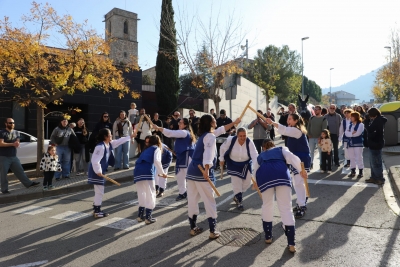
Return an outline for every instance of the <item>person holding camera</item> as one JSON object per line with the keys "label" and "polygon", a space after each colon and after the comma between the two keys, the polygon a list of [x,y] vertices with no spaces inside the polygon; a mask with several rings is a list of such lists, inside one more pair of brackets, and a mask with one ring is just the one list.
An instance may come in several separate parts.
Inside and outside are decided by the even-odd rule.
{"label": "person holding camera", "polygon": [[[113,125],[113,132],[116,140],[123,137],[130,136],[133,134],[133,128],[131,122],[127,118],[126,111],[120,110],[119,116],[116,120]],[[114,170],[119,170],[122,164],[123,169],[129,169],[129,158],[130,142],[126,141],[115,149],[115,163]],[[131,141],[133,145],[133,138]],[[121,161],[122,158],[122,163]]]}
{"label": "person holding camera", "polygon": [[[260,154],[263,141],[265,139],[269,138],[269,134],[268,132],[272,127],[262,120],[257,116],[255,120],[254,120],[248,125],[248,129],[253,129],[254,127],[253,134],[253,141],[256,147],[258,154]],[[261,115],[263,115],[263,113],[260,109],[256,111]]]}

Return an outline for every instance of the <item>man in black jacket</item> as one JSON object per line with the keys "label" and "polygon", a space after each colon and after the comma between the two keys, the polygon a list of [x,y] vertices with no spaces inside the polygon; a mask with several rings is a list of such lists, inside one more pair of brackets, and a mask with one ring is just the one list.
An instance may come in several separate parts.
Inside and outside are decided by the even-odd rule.
{"label": "man in black jacket", "polygon": [[370,179],[366,180],[367,183],[374,183],[380,185],[384,184],[385,180],[383,176],[382,159],[382,149],[385,143],[384,136],[384,129],[387,119],[381,115],[381,113],[378,109],[374,108],[370,108],[368,111],[368,118],[364,122],[365,129],[367,133],[366,137],[367,139],[366,145],[369,149],[369,158],[371,171],[371,175]]}

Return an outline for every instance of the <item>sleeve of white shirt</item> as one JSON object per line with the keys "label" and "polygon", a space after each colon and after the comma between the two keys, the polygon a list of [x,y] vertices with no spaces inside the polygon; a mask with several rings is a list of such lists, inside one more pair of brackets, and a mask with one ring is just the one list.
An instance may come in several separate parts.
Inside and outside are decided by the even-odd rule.
{"label": "sleeve of white shirt", "polygon": [[283,125],[279,124],[278,125],[278,132],[282,135],[283,135],[296,138],[297,139],[298,139],[302,136],[302,132],[298,129],[294,127],[287,127]]}
{"label": "sleeve of white shirt", "polygon": [[216,155],[215,156],[216,150],[216,138],[214,134],[213,133],[209,133],[204,137],[203,142],[204,146],[203,159],[203,167],[204,165],[204,168],[207,163],[210,167],[213,166],[213,160]]}
{"label": "sleeve of white shirt", "polygon": [[184,138],[186,137],[188,132],[185,130],[172,130],[164,128],[162,133],[167,137],[170,138]]}
{"label": "sleeve of white shirt", "polygon": [[253,172],[254,170],[253,175],[255,177],[256,177],[256,173],[259,167],[260,167],[258,163],[257,159],[257,157],[255,161],[253,161],[253,167],[254,165]]}
{"label": "sleeve of white shirt", "polygon": [[343,139],[343,135],[344,133],[343,128],[343,124],[340,124],[339,131],[339,138],[338,136],[339,141],[342,141]]}
{"label": "sleeve of white shirt", "polygon": [[229,147],[231,144],[233,136],[229,136],[225,142],[221,145],[220,150],[220,155],[219,160],[221,161],[225,161],[224,156],[226,152],[229,148]]}
{"label": "sleeve of white shirt", "polygon": [[129,136],[125,136],[127,137],[122,137],[116,140],[113,140],[110,142],[113,148],[115,148],[126,142],[131,140],[131,137]]}
{"label": "sleeve of white shirt", "polygon": [[154,164],[158,175],[159,174],[167,174],[165,173],[164,172],[164,171],[162,167],[161,158],[161,151],[158,147],[154,152],[154,158],[153,156]]}
{"label": "sleeve of white shirt", "polygon": [[360,123],[358,128],[355,134],[352,135],[352,137],[357,137],[363,134],[364,130],[364,124],[362,123]]}
{"label": "sleeve of white shirt", "polygon": [[215,137],[217,137],[221,135],[226,133],[225,127],[223,126],[218,127],[217,129],[215,129],[213,133]]}
{"label": "sleeve of white shirt", "polygon": [[255,168],[255,164],[257,163],[258,154],[259,155],[257,150],[253,141],[250,140],[249,147],[250,152],[250,156],[252,160],[253,164],[254,169]]}
{"label": "sleeve of white shirt", "polygon": [[96,146],[94,150],[91,158],[91,162],[92,164],[93,170],[96,174],[98,173],[102,173],[102,170],[100,162],[104,155],[104,146],[100,145],[102,146],[98,145],[100,146]]}
{"label": "sleeve of white shirt", "polygon": [[292,165],[294,168],[300,172],[301,170],[301,160],[295,155],[291,152],[290,152],[288,148],[284,147],[282,149],[282,153],[285,158],[287,163]]}

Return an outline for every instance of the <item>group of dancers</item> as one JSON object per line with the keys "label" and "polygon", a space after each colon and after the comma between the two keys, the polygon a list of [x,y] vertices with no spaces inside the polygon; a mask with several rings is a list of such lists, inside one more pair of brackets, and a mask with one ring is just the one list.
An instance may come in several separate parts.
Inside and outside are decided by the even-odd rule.
{"label": "group of dancers", "polygon": [[[261,193],[263,202],[261,211],[266,244],[271,244],[273,240],[272,227],[274,194],[275,194],[290,252],[295,252],[295,218],[302,218],[306,211],[306,204],[307,200],[304,180],[307,179],[311,161],[306,132],[303,121],[296,113],[288,116],[288,127],[284,126],[266,118],[265,122],[275,127],[280,134],[288,137],[287,147],[276,147],[271,139],[265,139],[262,144],[262,151],[259,155],[253,141],[247,137],[247,132],[245,128],[238,128],[236,136],[229,136],[220,149],[220,165],[227,165],[227,173],[231,176],[231,180],[234,196],[233,200],[239,210],[244,210],[243,201],[243,194],[251,185],[253,176]],[[178,130],[170,130],[153,125],[155,130],[170,138],[175,138],[174,152],[161,143],[160,138],[156,135],[146,137],[146,148],[141,154],[136,163],[133,175],[137,191],[139,204],[137,221],[149,224],[156,222],[152,215],[157,196],[162,197],[166,186],[167,171],[172,159],[172,153],[176,154],[176,166],[175,171],[179,192],[176,201],[187,199],[188,203],[188,216],[190,227],[190,236],[196,236],[204,231],[197,224],[197,218],[200,212],[198,204],[201,198],[204,204],[209,225],[209,239],[219,238],[221,234],[217,229],[217,208],[213,187],[209,180],[216,184],[215,170],[217,159],[216,138],[241,122],[240,118],[231,123],[217,128],[215,119],[212,115],[206,114],[199,119],[197,139],[191,128],[189,121],[185,118],[180,120]],[[97,145],[94,151],[89,168],[88,182],[94,185],[94,197],[93,214],[95,218],[105,217],[109,214],[101,210],[101,206],[105,181],[102,177],[106,172],[108,165],[114,165],[114,148],[130,139],[134,140],[136,133],[113,141],[111,133],[108,129],[104,129],[99,132]],[[297,197],[297,204],[292,213],[292,180]],[[304,162],[305,170],[301,168],[301,162]]]}

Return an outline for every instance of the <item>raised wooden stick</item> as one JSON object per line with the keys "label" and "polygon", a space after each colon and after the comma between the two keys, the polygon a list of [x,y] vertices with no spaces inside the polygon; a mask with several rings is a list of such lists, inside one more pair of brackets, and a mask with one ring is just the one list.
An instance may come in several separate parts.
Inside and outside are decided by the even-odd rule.
{"label": "raised wooden stick", "polygon": [[262,201],[262,195],[260,190],[255,179],[252,177],[251,178],[251,179],[253,183],[253,184],[257,191],[259,196],[261,199]]}
{"label": "raised wooden stick", "polygon": [[255,110],[255,109],[250,106],[247,107],[254,112],[255,113],[256,113],[259,118],[260,118],[265,122],[266,122],[266,118],[261,114]]}
{"label": "raised wooden stick", "polygon": [[[306,196],[309,197],[310,197],[310,193],[307,178],[304,178],[304,182],[306,191]],[[306,171],[304,165],[303,161],[302,163],[301,161],[301,167],[302,171],[306,172],[304,171]]]}
{"label": "raised wooden stick", "polygon": [[[205,175],[206,177],[206,179],[214,191],[219,198],[220,194],[219,192],[211,180],[209,179],[208,174]],[[201,165],[199,163],[198,167],[204,176],[205,173],[205,171]]]}
{"label": "raised wooden stick", "polygon": [[[242,112],[239,118],[240,119],[242,119],[248,107],[250,106],[251,100],[249,100],[249,101]],[[237,127],[237,125],[234,126]]]}
{"label": "raised wooden stick", "polygon": [[118,186],[119,186],[122,185],[113,179],[108,177],[108,176],[101,174],[101,177],[108,181],[109,181],[114,184]]}

